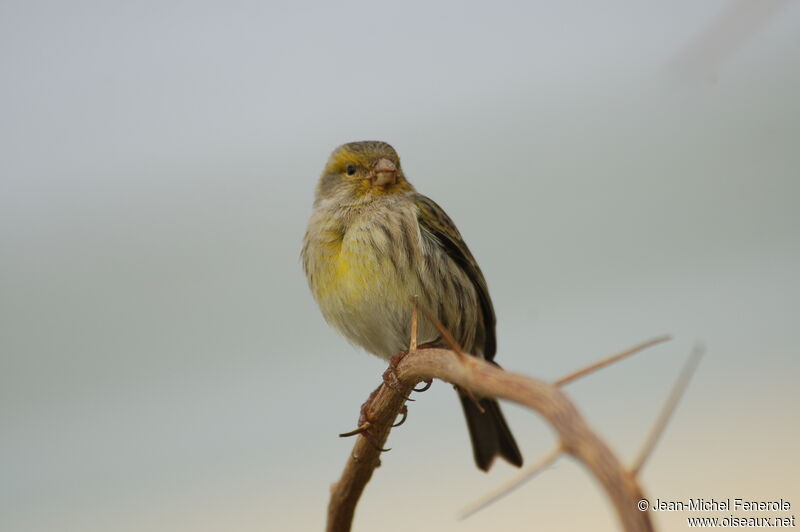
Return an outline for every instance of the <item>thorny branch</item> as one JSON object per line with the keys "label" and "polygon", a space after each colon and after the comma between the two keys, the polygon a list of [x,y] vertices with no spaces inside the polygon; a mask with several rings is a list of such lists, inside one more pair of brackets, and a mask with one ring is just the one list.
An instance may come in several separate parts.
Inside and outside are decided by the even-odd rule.
{"label": "thorny branch", "polygon": [[[380,456],[395,419],[404,412],[406,399],[417,383],[437,378],[478,395],[509,400],[527,407],[543,416],[558,435],[559,441],[556,448],[505,486],[488,495],[465,512],[470,514],[492,502],[548,466],[562,454],[568,454],[583,464],[601,485],[614,506],[623,529],[628,532],[645,532],[654,530],[649,514],[638,510],[636,504],[644,495],[636,478],[642,465],[653,448],[697,363],[696,355],[685,370],[633,468],[626,468],[587,424],[567,396],[560,390],[560,386],[668,338],[660,337],[625,351],[551,383],[503,370],[477,357],[466,356],[442,325],[431,319],[452,349],[427,348],[417,350],[416,337],[412,338],[409,352],[394,357],[382,383],[362,406],[358,429],[341,436],[359,435],[339,481],[332,486],[328,514],[327,532],[342,532],[350,530],[356,505],[375,468],[380,465]],[[415,300],[411,331],[417,330],[417,304]],[[428,317],[433,317],[423,308],[419,308]]]}

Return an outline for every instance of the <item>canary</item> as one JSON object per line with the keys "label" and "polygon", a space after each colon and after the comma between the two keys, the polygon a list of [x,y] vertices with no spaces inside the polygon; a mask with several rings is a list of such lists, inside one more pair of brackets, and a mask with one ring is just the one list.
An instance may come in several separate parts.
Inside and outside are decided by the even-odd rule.
{"label": "canary", "polygon": [[[416,191],[406,178],[395,150],[387,142],[363,141],[344,144],[333,151],[318,181],[312,213],[304,239],[301,257],[310,288],[326,320],[353,343],[384,359],[408,349],[412,308],[410,298],[416,294],[421,304],[432,311],[466,352],[492,362],[496,351],[495,314],[483,274],[453,222],[437,203]],[[496,400],[473,397],[457,389],[463,406],[477,466],[487,472],[497,455],[520,467],[523,459]],[[436,328],[423,317],[419,322],[418,337],[420,345],[445,346]]]}

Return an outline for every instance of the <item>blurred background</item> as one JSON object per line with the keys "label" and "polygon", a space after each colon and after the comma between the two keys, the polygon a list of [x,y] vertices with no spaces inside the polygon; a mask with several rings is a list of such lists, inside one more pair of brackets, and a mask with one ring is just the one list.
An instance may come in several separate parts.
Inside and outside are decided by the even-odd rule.
{"label": "blurred background", "polygon": [[[566,388],[587,419],[624,461],[632,462],[692,346],[702,341],[708,353],[641,479],[650,498],[790,500],[793,513],[800,507],[799,405],[800,197],[800,7],[788,1],[327,3],[255,2],[5,2],[0,3],[0,400],[0,529],[7,531],[307,531],[323,529],[330,483],[337,479],[353,443],[336,435],[355,426],[360,404],[379,382],[385,363],[352,347],[325,324],[306,286],[298,256],[318,174],[331,150],[343,142],[378,138],[396,146],[412,184],[441,204],[455,220],[484,270],[498,314],[499,363],[510,369],[550,380],[658,334],[671,333],[675,339]],[[475,469],[460,407],[450,387],[440,381],[411,405],[409,421],[390,436],[388,452],[359,505],[354,530],[618,530],[616,516],[593,478],[568,457],[485,511],[459,523],[457,512],[515,473],[501,462],[487,475]],[[506,413],[529,463],[553,447],[553,432],[535,415],[507,404]],[[688,513],[654,515],[661,530],[684,530]]]}

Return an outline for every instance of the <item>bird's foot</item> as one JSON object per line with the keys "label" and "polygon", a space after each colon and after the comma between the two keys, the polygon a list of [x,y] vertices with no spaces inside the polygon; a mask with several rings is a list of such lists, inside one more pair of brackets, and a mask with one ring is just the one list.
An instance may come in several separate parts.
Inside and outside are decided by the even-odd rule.
{"label": "bird's foot", "polygon": [[384,384],[399,394],[403,395],[409,401],[413,401],[415,400],[403,394],[402,386],[397,376],[397,369],[400,363],[408,353],[408,351],[401,351],[390,358],[389,366],[383,374],[383,380]]}
{"label": "bird's foot", "polygon": [[[401,384],[397,376],[397,369],[402,360],[409,354],[409,351],[401,351],[393,356],[390,360],[389,366],[383,375],[383,381],[388,386],[399,393],[401,389]],[[432,379],[427,379],[422,382],[426,383],[420,388],[413,388],[413,391],[421,393],[426,391],[432,386]],[[436,347],[431,343],[418,345],[415,350],[430,348]],[[407,400],[414,401],[411,397],[406,397]]]}

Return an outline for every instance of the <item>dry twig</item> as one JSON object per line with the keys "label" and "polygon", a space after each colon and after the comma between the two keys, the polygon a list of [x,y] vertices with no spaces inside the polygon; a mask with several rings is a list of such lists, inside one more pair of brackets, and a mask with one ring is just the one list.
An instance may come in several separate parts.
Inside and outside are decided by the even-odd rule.
{"label": "dry twig", "polygon": [[462,520],[493,503],[520,486],[550,466],[564,451],[559,445],[532,465],[527,467],[508,482],[487,494],[464,509],[459,516]]}
{"label": "dry twig", "polygon": [[475,395],[509,400],[528,407],[543,416],[559,436],[558,447],[505,486],[490,494],[468,512],[473,513],[519,485],[545,468],[563,453],[571,455],[586,467],[601,485],[613,504],[624,530],[628,532],[648,532],[654,530],[649,514],[638,510],[637,503],[644,496],[635,476],[651,451],[688,381],[691,370],[685,370],[633,469],[626,469],[604,443],[588,426],[572,403],[558,387],[652,345],[665,341],[669,337],[659,337],[569,375],[552,384],[533,378],[505,371],[479,358],[465,355],[452,337],[425,308],[419,308],[437,328],[452,349],[429,348],[416,349],[417,303],[415,300],[411,328],[413,333],[408,354],[394,358],[387,373],[392,372],[392,386],[386,381],[373,392],[363,406],[359,428],[345,435],[359,435],[339,481],[331,487],[327,532],[345,532],[350,530],[356,505],[375,468],[380,465],[380,456],[394,420],[404,410],[407,397],[417,383],[437,378],[453,384]]}
{"label": "dry twig", "polygon": [[631,471],[634,475],[638,474],[648,457],[651,455],[654,448],[665,428],[699,363],[704,351],[701,346],[696,346],[678,378],[648,437],[632,467]]}
{"label": "dry twig", "polygon": [[396,371],[400,389],[396,391],[382,385],[374,394],[368,408],[371,417],[369,431],[375,444],[370,443],[363,435],[359,437],[339,481],[333,485],[328,514],[328,532],[349,531],[357,502],[373,472],[380,462],[380,447],[385,444],[391,425],[404,403],[404,397],[418,382],[431,378],[439,378],[479,395],[509,400],[528,407],[542,415],[558,434],[561,448],[584,465],[602,486],[615,508],[624,530],[641,532],[654,530],[648,513],[639,511],[635,504],[644,496],[633,474],[628,471],[588,426],[569,399],[553,384],[505,371],[476,357],[462,357],[450,350],[429,348],[410,353],[397,365]]}
{"label": "dry twig", "polygon": [[672,338],[668,335],[664,335],[645,342],[593,364],[559,379],[554,384],[560,387],[576,380],[588,374],[633,355],[645,349],[660,343],[666,342]]}

